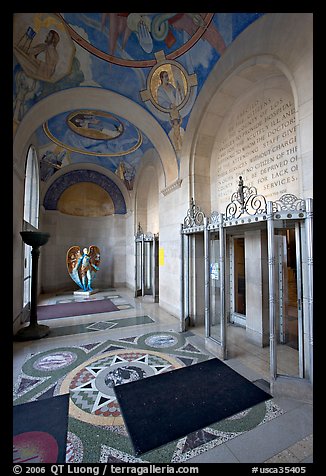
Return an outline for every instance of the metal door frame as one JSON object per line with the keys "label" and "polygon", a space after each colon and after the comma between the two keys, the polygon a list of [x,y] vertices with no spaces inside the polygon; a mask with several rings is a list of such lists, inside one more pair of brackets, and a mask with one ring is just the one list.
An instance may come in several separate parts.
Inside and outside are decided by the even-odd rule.
{"label": "metal door frame", "polygon": [[[243,238],[245,242],[245,236],[242,232],[241,234],[236,233],[229,236],[230,242],[229,256],[230,264],[230,322],[231,322],[242,327],[246,327],[246,314],[242,314],[235,311],[235,292],[234,288],[235,284],[235,265],[234,242],[234,238]],[[233,265],[233,269],[231,268]]]}
{"label": "metal door frame", "polygon": [[[159,277],[158,264],[158,251],[159,235],[150,232],[144,233],[139,222],[137,233],[135,236],[135,297],[149,295],[153,295],[153,302],[158,302],[159,291],[158,282]],[[146,292],[145,287],[146,272],[145,267],[145,243],[150,243],[151,274],[151,281],[150,292]],[[138,270],[138,260],[140,260],[140,278],[141,288],[137,290]],[[137,252],[137,244],[140,243],[140,253]]]}
{"label": "metal door frame", "polygon": [[[205,321],[207,324],[207,338],[220,348],[220,352],[221,358],[226,359],[227,352],[226,331],[227,317],[225,311],[225,237],[225,233],[223,219],[223,214],[214,211],[206,221],[207,226],[206,239],[206,254],[207,258],[206,263],[206,287],[205,285],[206,294],[205,298],[207,313]],[[210,305],[211,299],[210,292],[210,266],[211,258],[209,245],[211,232],[219,232],[219,255],[220,277],[220,305],[221,327],[221,340],[219,341],[210,334],[211,324]]]}
{"label": "metal door frame", "polygon": [[[285,194],[278,200],[274,202],[271,201],[267,202],[267,225],[268,247],[269,287],[270,343],[270,375],[272,381],[283,375],[277,372],[277,359],[276,308],[275,304],[276,300],[275,295],[276,291],[275,286],[276,264],[274,238],[274,230],[278,220],[284,223],[289,220],[295,221],[296,259],[297,268],[298,310],[299,367],[299,378],[304,378],[308,377],[311,382],[313,381],[313,316],[312,312],[313,308],[313,297],[312,293],[313,285],[312,279],[313,271],[312,238],[312,199],[299,199],[293,195],[289,194]],[[306,309],[309,326],[309,342],[308,349],[305,349],[303,337],[304,328],[303,289],[302,272],[303,252],[305,252],[307,263],[307,304]],[[309,357],[307,367],[305,364],[305,351],[307,352]],[[305,249],[303,248],[305,239],[306,245]],[[303,239],[303,233],[306,235]]]}
{"label": "metal door frame", "polygon": [[152,289],[153,301],[155,302],[159,302],[159,235],[158,233],[153,235],[152,256]]}
{"label": "metal door frame", "polygon": [[[134,272],[135,280],[135,297],[138,297],[143,295],[143,260],[143,231],[139,222],[137,233],[135,236],[135,274]],[[138,273],[138,268],[140,269],[140,289],[138,289],[137,283],[139,278]],[[140,244],[140,251],[138,254],[138,248],[137,244]],[[139,262],[140,260],[140,266],[138,267]]]}
{"label": "metal door frame", "polygon": [[205,337],[207,333],[207,292],[206,288],[207,276],[206,251],[207,241],[205,233],[207,220],[204,213],[202,211],[194,202],[193,198],[190,199],[190,205],[183,223],[181,226],[181,301],[181,331],[183,332],[188,329],[190,322],[190,307],[189,303],[190,295],[189,289],[190,285],[189,276],[190,278],[190,241],[195,233],[204,233],[204,250],[205,272]]}
{"label": "metal door frame", "polygon": [[[300,321],[303,325],[303,318],[309,327],[305,330],[308,335],[308,349],[301,334],[299,344],[302,354],[302,362],[298,378],[308,378],[312,383],[313,379],[313,248],[312,244],[313,200],[309,198],[304,200],[298,198],[292,194],[284,194],[275,202],[267,201],[263,195],[258,195],[255,186],[248,187],[243,185],[242,177],[239,177],[239,183],[237,191],[232,194],[231,201],[227,206],[224,214],[215,211],[207,218],[195,203],[192,197],[184,222],[181,226],[181,263],[182,267],[181,292],[182,303],[181,324],[182,331],[186,330],[186,322],[189,317],[189,235],[200,232],[204,232],[205,286],[205,335],[208,340],[215,341],[225,358],[227,352],[226,333],[225,290],[225,244],[227,228],[235,226],[239,229],[242,225],[255,225],[266,228],[261,222],[265,222],[267,229],[269,313],[270,367],[270,379],[274,381],[277,377],[276,330],[275,293],[275,266],[274,225],[277,220],[294,220],[298,222],[296,226],[296,240],[300,239],[297,233],[305,234],[300,240],[300,249],[297,245],[297,268],[302,270],[303,258],[300,254],[303,250],[307,264],[307,276],[304,285],[302,304],[304,305]],[[223,299],[221,299],[221,344],[209,336],[210,320],[210,313],[209,232],[218,228],[220,232],[220,272],[223,277]]]}

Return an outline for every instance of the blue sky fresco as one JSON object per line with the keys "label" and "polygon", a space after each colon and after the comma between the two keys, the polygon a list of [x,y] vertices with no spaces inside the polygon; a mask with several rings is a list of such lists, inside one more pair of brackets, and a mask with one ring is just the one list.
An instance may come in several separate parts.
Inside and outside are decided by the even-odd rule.
{"label": "blue sky fresco", "polygon": [[[14,104],[14,119],[20,121],[33,105],[47,96],[61,90],[77,87],[93,87],[107,89],[132,100],[151,114],[162,127],[178,153],[178,146],[171,138],[173,118],[178,120],[180,129],[185,131],[195,101],[211,71],[232,41],[246,28],[264,13],[217,13],[213,14],[143,13],[53,13],[43,14],[17,14],[16,28],[14,32],[13,100]],[[45,159],[44,171],[50,162],[57,161],[57,169],[65,163],[90,162],[105,166],[116,174],[120,163],[129,169],[129,175],[134,174],[144,153],[153,146],[146,136],[133,124],[119,117],[109,117],[110,107],[108,103],[103,111],[95,111],[93,121],[88,130],[97,128],[96,122],[114,130],[122,129],[113,137],[103,133],[93,136],[84,129],[72,126],[68,118],[79,111],[70,111],[52,118],[38,130],[37,134],[45,155],[56,154],[51,160]],[[67,69],[56,81],[31,73],[19,49],[25,31],[32,47],[45,36],[51,27],[59,33],[58,54]],[[173,114],[156,104],[153,93],[159,86],[159,69],[154,83],[154,69],[160,64],[165,67],[166,62],[183,81],[184,97]],[[68,46],[73,51],[72,55],[62,58]],[[44,172],[44,181],[49,174]],[[153,84],[148,82],[150,77]]]}

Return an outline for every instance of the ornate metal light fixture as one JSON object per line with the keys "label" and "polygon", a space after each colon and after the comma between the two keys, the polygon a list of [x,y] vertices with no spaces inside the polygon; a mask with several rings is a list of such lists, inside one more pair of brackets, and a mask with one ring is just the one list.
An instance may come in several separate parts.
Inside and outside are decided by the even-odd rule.
{"label": "ornate metal light fixture", "polygon": [[196,206],[193,198],[191,198],[190,203],[190,208],[188,209],[186,217],[184,219],[183,227],[186,228],[190,228],[195,226],[199,226],[203,225],[204,221],[205,214],[204,213],[200,208],[199,206]]}
{"label": "ornate metal light fixture", "polygon": [[266,213],[267,207],[267,203],[265,197],[262,195],[257,194],[257,189],[253,186],[249,187],[244,185],[243,182],[242,176],[239,176],[239,180],[238,187],[237,191],[232,194],[231,198],[231,202],[227,205],[225,215],[227,220],[238,218],[245,213],[252,216],[254,215]]}
{"label": "ornate metal light fixture", "polygon": [[295,195],[291,194],[284,194],[277,200],[273,202],[273,212],[290,211],[305,211],[305,203],[304,199],[298,198]]}

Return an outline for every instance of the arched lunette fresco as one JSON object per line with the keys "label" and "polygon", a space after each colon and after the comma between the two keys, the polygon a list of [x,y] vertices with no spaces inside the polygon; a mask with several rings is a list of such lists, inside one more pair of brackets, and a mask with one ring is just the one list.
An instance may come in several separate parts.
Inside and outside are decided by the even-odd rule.
{"label": "arched lunette fresco", "polygon": [[43,202],[44,208],[47,210],[56,210],[57,208],[58,201],[63,192],[69,187],[74,184],[82,182],[89,182],[94,183],[102,187],[109,194],[113,201],[115,214],[124,214],[127,212],[126,205],[123,195],[118,186],[106,176],[96,171],[87,169],[75,170],[62,175],[50,185],[45,195]]}

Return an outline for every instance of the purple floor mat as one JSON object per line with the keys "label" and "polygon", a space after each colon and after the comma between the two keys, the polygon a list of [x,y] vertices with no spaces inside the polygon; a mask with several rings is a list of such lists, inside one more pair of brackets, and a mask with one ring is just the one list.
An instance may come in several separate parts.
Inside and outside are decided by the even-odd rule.
{"label": "purple floor mat", "polygon": [[38,320],[42,320],[55,318],[76,316],[90,314],[94,314],[115,311],[119,311],[119,308],[113,304],[111,300],[107,299],[101,300],[96,300],[89,302],[79,302],[63,303],[51,305],[42,305],[37,307],[37,314]]}

